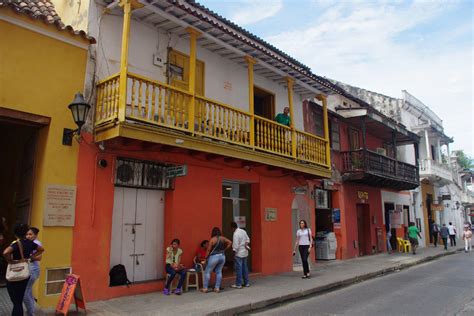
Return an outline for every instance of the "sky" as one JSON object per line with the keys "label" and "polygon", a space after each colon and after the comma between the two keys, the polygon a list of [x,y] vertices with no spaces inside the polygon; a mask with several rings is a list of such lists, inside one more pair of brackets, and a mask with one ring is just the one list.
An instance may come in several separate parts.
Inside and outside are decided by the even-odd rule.
{"label": "sky", "polygon": [[474,157],[473,49],[474,37],[474,1],[462,0],[436,1],[432,0],[412,1],[384,0],[198,0],[198,2],[265,40],[311,68],[314,73],[362,88],[397,98],[402,98],[402,90],[406,90],[432,109],[443,121],[445,133],[455,140],[450,146],[451,150],[463,149],[469,156]]}

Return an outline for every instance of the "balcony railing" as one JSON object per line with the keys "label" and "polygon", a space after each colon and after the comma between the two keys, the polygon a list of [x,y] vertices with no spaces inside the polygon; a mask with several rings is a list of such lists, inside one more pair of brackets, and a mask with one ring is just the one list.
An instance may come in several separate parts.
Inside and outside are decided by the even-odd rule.
{"label": "balcony railing", "polygon": [[[316,164],[329,168],[326,157],[326,141],[322,138],[302,131],[294,130],[286,126],[265,118],[257,116],[252,117],[251,113],[236,108],[198,95],[194,96],[187,91],[158,81],[149,79],[139,75],[127,73],[127,89],[125,117],[130,120],[187,132],[193,135],[212,139],[302,161]],[[117,74],[97,83],[97,102],[95,110],[95,126],[100,126],[118,120],[119,106],[119,75]],[[190,126],[190,108],[194,113],[194,126]],[[254,129],[250,127],[253,119]],[[291,145],[295,141],[296,146]]]}
{"label": "balcony railing", "polygon": [[437,161],[430,159],[421,159],[420,162],[420,175],[423,176],[429,176],[438,177],[443,179],[447,181],[451,181],[457,177],[452,173],[452,172],[449,167],[445,164],[438,163]]}
{"label": "balcony railing", "polygon": [[343,158],[343,173],[368,173],[385,177],[396,180],[405,181],[413,183],[418,183],[418,174],[416,166],[395,160],[395,159],[368,150],[360,149],[357,150],[342,152]]}

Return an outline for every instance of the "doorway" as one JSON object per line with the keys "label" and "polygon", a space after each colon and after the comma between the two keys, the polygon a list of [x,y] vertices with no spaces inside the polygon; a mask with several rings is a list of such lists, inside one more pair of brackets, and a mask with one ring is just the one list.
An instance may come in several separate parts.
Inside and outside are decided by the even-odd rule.
{"label": "doorway", "polygon": [[[38,128],[24,125],[7,123],[0,123],[0,145],[4,150],[0,156],[0,188],[0,200],[2,204],[0,208],[0,218],[5,217],[7,225],[11,228],[16,223],[23,223],[30,224],[33,190],[35,160],[38,132]],[[7,242],[12,240],[13,236],[10,228],[10,233],[7,237]]]}
{"label": "doorway", "polygon": [[163,259],[164,247],[164,204],[165,192],[160,190],[156,190],[120,187],[115,187],[112,224],[111,245],[110,268],[118,264],[123,264],[127,270],[127,275],[131,282],[137,282],[161,279],[164,275]]}
{"label": "doorway", "polygon": [[[246,231],[252,243],[251,216],[251,205],[250,203],[251,185],[247,183],[234,182],[230,181],[224,181],[222,185],[222,235],[232,241],[233,239],[233,233],[230,225],[232,222],[236,222],[239,228],[243,229]],[[234,261],[234,255],[231,248],[226,251],[226,260],[224,274],[233,273]],[[249,252],[248,260],[248,266],[250,272],[251,270],[251,263],[252,261],[251,252]]]}
{"label": "doorway", "polygon": [[393,250],[398,249],[397,237],[396,228],[392,226],[390,218],[390,214],[395,208],[395,207],[394,203],[384,203],[384,211],[386,227],[386,233],[389,228],[391,235],[390,244]]}
{"label": "doorway", "polygon": [[275,95],[272,93],[263,89],[254,86],[254,114],[258,116],[266,118],[270,120],[274,120],[275,116]]}
{"label": "doorway", "polygon": [[370,221],[370,212],[369,205],[365,204],[357,204],[356,207],[357,214],[358,242],[359,256],[363,256],[371,254]]}

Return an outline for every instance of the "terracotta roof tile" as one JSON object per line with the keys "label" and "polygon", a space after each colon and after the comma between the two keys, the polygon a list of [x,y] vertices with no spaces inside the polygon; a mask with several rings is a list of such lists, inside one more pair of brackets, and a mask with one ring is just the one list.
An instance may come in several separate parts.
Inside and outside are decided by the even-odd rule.
{"label": "terracotta roof tile", "polygon": [[87,35],[85,31],[79,30],[75,30],[72,26],[64,24],[61,19],[57,13],[53,4],[48,0],[0,0],[0,7],[7,7],[11,8],[15,12],[21,14],[27,14],[30,18],[42,20],[45,23],[51,25],[55,25],[58,30],[67,32],[73,35],[81,37],[88,41],[92,44],[96,42],[94,38]]}

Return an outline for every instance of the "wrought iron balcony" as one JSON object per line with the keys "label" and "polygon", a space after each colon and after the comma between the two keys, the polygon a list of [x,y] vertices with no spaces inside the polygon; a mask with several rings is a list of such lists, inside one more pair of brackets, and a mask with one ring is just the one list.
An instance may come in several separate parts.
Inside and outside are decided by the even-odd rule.
{"label": "wrought iron balcony", "polygon": [[413,165],[398,161],[394,159],[366,149],[357,150],[342,152],[343,160],[343,171],[342,169],[343,180],[358,182],[373,186],[391,188],[399,190],[415,189],[419,184],[419,179],[417,167]]}
{"label": "wrought iron balcony", "polygon": [[[135,74],[127,73],[128,90],[125,97],[126,103],[125,108],[120,108],[120,86],[119,73],[99,82],[97,86],[97,99],[95,111],[95,131],[97,140],[104,140],[118,136],[123,136],[161,143],[167,138],[138,137],[136,132],[126,135],[123,127],[118,134],[109,131],[117,126],[138,128],[152,133],[160,131],[160,135],[174,137],[170,144],[210,152],[216,154],[260,162],[326,177],[330,177],[330,167],[326,149],[327,141],[323,138],[279,124],[273,121],[199,95],[193,95],[182,89]],[[181,145],[173,141],[178,137],[187,138]],[[125,118],[122,122],[119,113],[123,111]]]}

